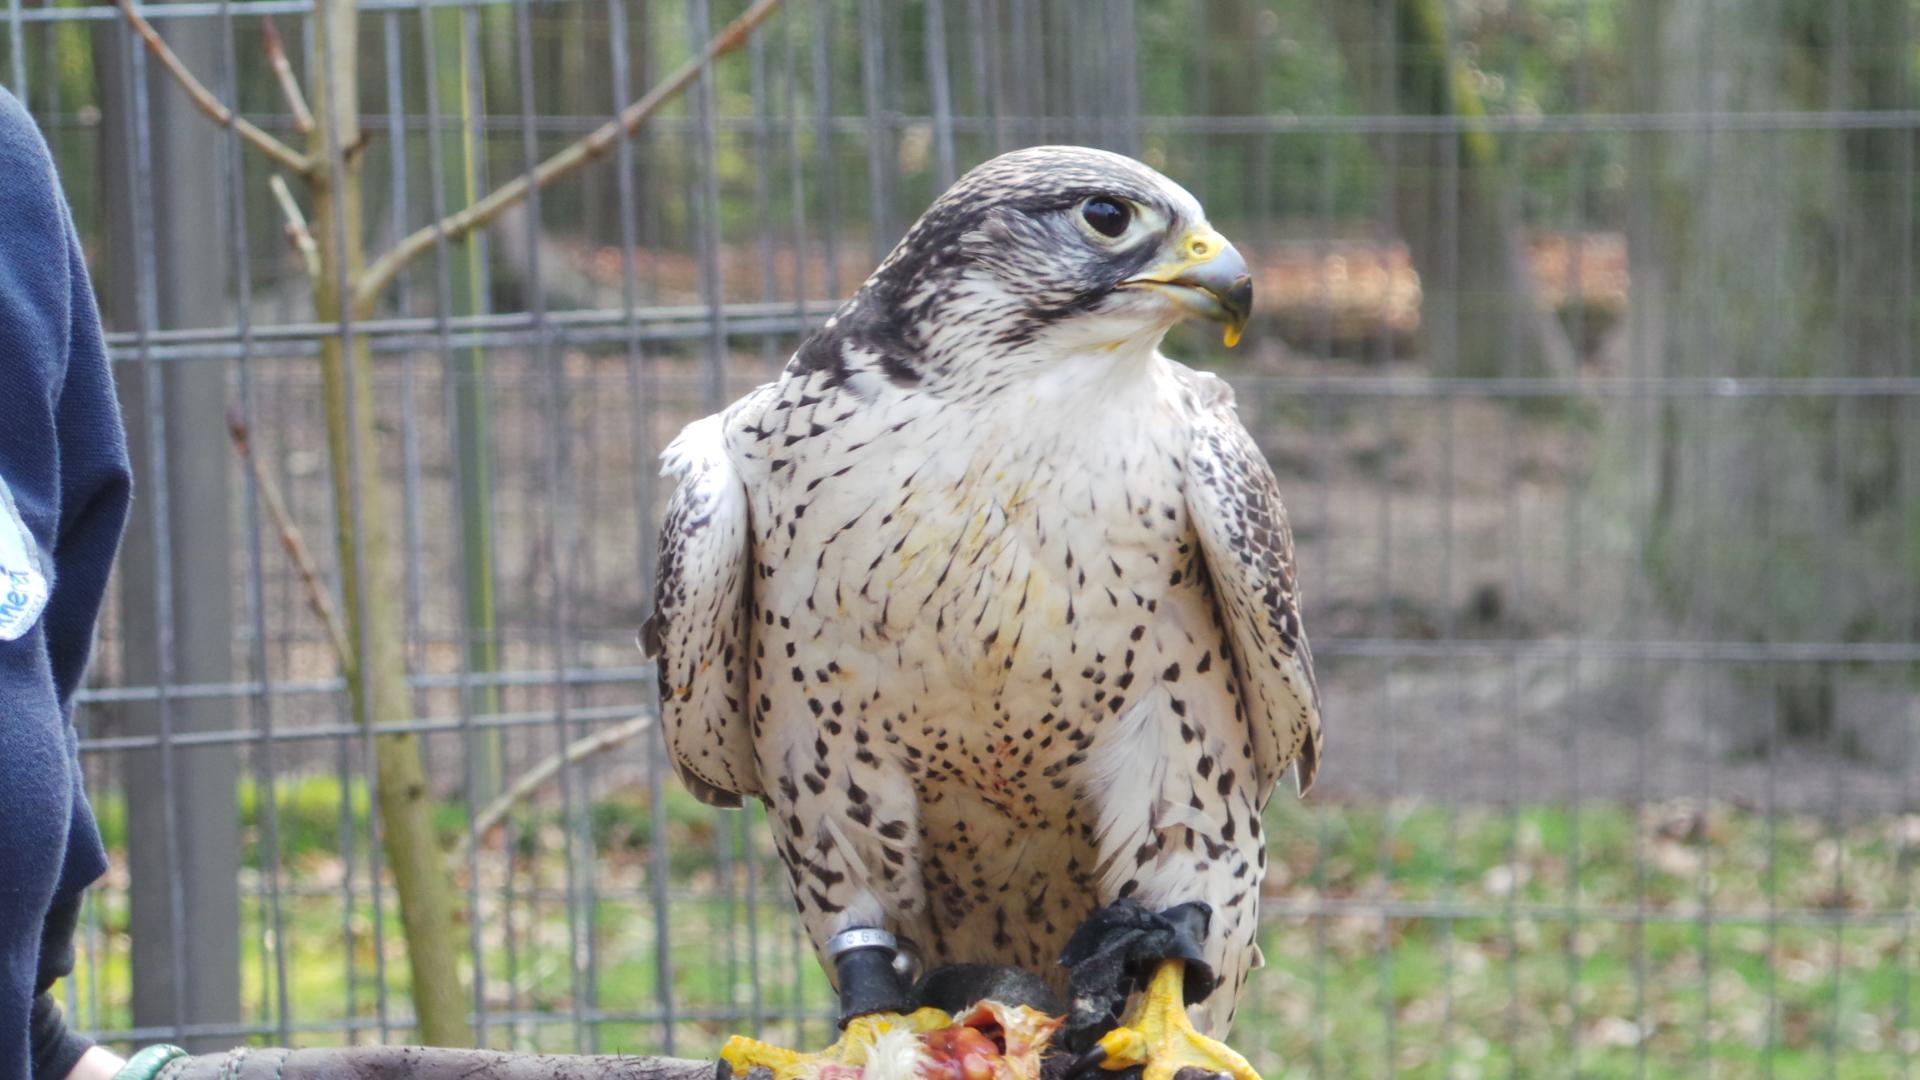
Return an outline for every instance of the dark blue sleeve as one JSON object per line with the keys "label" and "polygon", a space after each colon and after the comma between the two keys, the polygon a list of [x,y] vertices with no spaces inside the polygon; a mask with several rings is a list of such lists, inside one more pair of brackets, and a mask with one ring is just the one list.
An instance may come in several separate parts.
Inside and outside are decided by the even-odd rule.
{"label": "dark blue sleeve", "polygon": [[71,970],[73,917],[82,891],[106,868],[104,853],[81,783],[71,705],[91,652],[95,625],[128,509],[131,483],[125,443],[97,312],[82,253],[44,141],[19,101],[0,89],[0,409],[0,479],[51,576],[51,596],[38,622],[18,640],[0,642],[0,1051],[0,1074],[60,1077],[86,1043],[65,1033],[45,991]]}

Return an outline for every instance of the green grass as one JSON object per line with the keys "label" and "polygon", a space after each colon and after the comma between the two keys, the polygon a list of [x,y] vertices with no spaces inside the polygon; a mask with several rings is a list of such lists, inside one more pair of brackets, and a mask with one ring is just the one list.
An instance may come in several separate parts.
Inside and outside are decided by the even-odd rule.
{"label": "green grass", "polygon": [[[1477,808],[1355,806],[1276,799],[1270,815],[1269,916],[1260,941],[1268,964],[1252,981],[1232,1040],[1272,1079],[1317,1076],[1404,1077],[1747,1077],[1815,1077],[1887,1078],[1920,1046],[1908,1009],[1915,946],[1902,921],[1882,913],[1912,911],[1895,819],[1848,824],[1765,816],[1724,806]],[[661,978],[647,802],[607,799],[585,811],[594,851],[579,854],[577,935],[592,937],[593,971],[571,971],[565,833],[557,810],[533,809],[516,821],[512,841],[496,834],[477,858],[484,985],[490,1014],[551,1014],[550,1022],[489,1023],[492,1045],[571,1051],[573,1001],[615,1016],[598,1028],[602,1052],[663,1050],[661,1026],[635,1017],[657,1009]],[[796,936],[762,818],[709,812],[676,789],[666,801],[670,975],[679,1053],[709,1053],[735,1029],[809,1043],[828,1037],[823,1021],[799,1031],[783,1016],[820,1014],[829,1002],[825,981]],[[352,902],[342,889],[341,798],[336,781],[318,778],[277,785],[282,933],[272,932],[260,869],[244,872],[243,993],[248,1020],[277,1018],[276,961],[284,959],[292,1025],[377,1015],[376,964],[384,956],[390,1018],[405,1017],[407,974],[391,893],[382,894],[383,954],[375,954],[373,902],[365,886],[365,798],[356,795],[347,813],[356,837]],[[124,876],[116,872],[94,898],[77,987],[81,1023],[105,1030],[129,1024]],[[240,801],[250,867],[258,863],[259,799],[249,786]],[[99,809],[117,864],[124,810],[109,799]],[[766,1023],[701,1020],[698,1016],[756,1011]],[[295,1031],[304,1046],[341,1041],[340,1034]],[[463,890],[474,882],[463,857],[454,869]],[[441,821],[457,831],[462,811],[447,806]]]}

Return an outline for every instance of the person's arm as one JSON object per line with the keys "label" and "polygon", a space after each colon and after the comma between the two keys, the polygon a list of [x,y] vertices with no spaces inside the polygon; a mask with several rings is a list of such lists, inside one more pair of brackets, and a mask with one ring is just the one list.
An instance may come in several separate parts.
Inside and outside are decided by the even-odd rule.
{"label": "person's arm", "polygon": [[60,1008],[51,995],[52,984],[71,971],[74,960],[73,936],[79,907],[79,896],[77,892],[50,911],[42,932],[40,967],[30,1019],[29,1035],[33,1075],[40,1078],[79,1077],[84,1080],[86,1075],[75,1071],[94,1044],[66,1028]]}
{"label": "person's arm", "polygon": [[[43,615],[50,663],[62,712],[70,721],[73,699],[90,657],[97,619],[129,509],[131,480],[124,434],[94,297],[77,236],[68,221],[66,241],[72,294],[65,377],[55,409],[55,435],[60,451],[61,513],[53,555],[56,582]],[[120,1070],[120,1058],[67,1030],[49,994],[54,982],[70,974],[74,963],[73,935],[82,891],[105,865],[96,825],[80,781],[76,740],[69,726],[75,780],[66,874],[44,930],[34,1024],[38,1037],[44,1005],[51,1061],[35,1075],[83,1080],[103,1080]],[[36,1067],[42,1046],[35,1038]]]}
{"label": "person's arm", "polygon": [[124,1059],[97,1045],[89,1047],[67,1076],[67,1080],[114,1080],[126,1063]]}
{"label": "person's arm", "polygon": [[[0,426],[0,482],[4,482],[9,574],[44,578],[44,607],[35,612],[13,603],[4,626],[9,703],[32,712],[0,719],[42,739],[64,740],[67,776],[37,790],[43,799],[19,802],[37,816],[57,805],[67,821],[50,829],[45,821],[4,821],[7,837],[46,836],[60,846],[19,886],[47,900],[32,916],[40,919],[37,956],[27,952],[25,969],[15,966],[7,995],[31,993],[30,1000],[12,999],[2,1011],[15,1018],[27,1007],[28,1066],[36,1080],[57,1080],[105,1061],[86,1040],[68,1031],[50,991],[73,967],[73,932],[83,891],[107,867],[98,832],[82,788],[71,706],[91,652],[95,626],[128,508],[130,479],[122,429],[96,306],[80,245],[43,140],[16,98],[0,93],[0,282],[0,357],[12,402],[7,423]],[[14,926],[14,949],[34,926]]]}

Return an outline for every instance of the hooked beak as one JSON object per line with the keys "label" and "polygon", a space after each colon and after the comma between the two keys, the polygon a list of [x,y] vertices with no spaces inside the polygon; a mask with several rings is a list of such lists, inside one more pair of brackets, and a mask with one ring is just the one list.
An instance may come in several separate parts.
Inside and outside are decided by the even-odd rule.
{"label": "hooked beak", "polygon": [[1150,288],[1174,300],[1189,316],[1225,323],[1224,344],[1230,348],[1237,344],[1252,311],[1252,283],[1246,262],[1234,246],[1211,228],[1203,226],[1185,235],[1173,256],[1136,277],[1122,283],[1122,287]]}

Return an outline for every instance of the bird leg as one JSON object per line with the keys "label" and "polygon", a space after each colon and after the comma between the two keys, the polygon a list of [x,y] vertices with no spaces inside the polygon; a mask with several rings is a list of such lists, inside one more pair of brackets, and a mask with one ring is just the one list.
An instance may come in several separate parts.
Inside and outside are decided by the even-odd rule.
{"label": "bird leg", "polygon": [[833,1076],[843,1067],[856,1076],[867,1065],[870,1053],[882,1036],[900,1029],[919,1035],[949,1027],[953,1021],[947,1012],[931,1008],[915,1009],[901,970],[902,955],[894,935],[882,930],[856,927],[829,938],[825,952],[835,970],[840,999],[842,1036],[830,1048],[809,1054],[735,1035],[721,1050],[721,1056],[738,1075],[755,1066],[767,1066],[778,1080]]}
{"label": "bird leg", "polygon": [[840,1024],[844,1029],[856,1018],[874,1014],[908,1012],[913,1006],[903,968],[911,965],[909,959],[900,949],[898,940],[888,931],[869,928],[843,930],[829,939],[825,951],[829,962],[834,966],[841,1005]]}
{"label": "bird leg", "polygon": [[1076,1064],[1075,1072],[1095,1064],[1107,1070],[1120,1070],[1144,1065],[1142,1080],[1174,1080],[1183,1070],[1194,1069],[1239,1080],[1262,1080],[1242,1054],[1194,1029],[1185,1003],[1186,960],[1170,959],[1161,961],[1129,1022],[1106,1033]]}
{"label": "bird leg", "polygon": [[[1126,898],[1104,908],[1079,927],[1066,946],[1061,961],[1069,970],[1071,1005],[1067,1026],[1067,1046],[1080,1054],[1069,1070],[1072,1076],[1088,1072],[1096,1065],[1113,1071],[1145,1065],[1143,1080],[1173,1080],[1184,1069],[1197,1069],[1242,1080],[1260,1080],[1243,1056],[1194,1029],[1186,1009],[1209,998],[1218,982],[1205,959],[1202,943],[1210,930],[1211,910],[1205,903],[1184,904],[1157,914]],[[1121,1008],[1145,984],[1125,1022],[1117,1020]]]}

